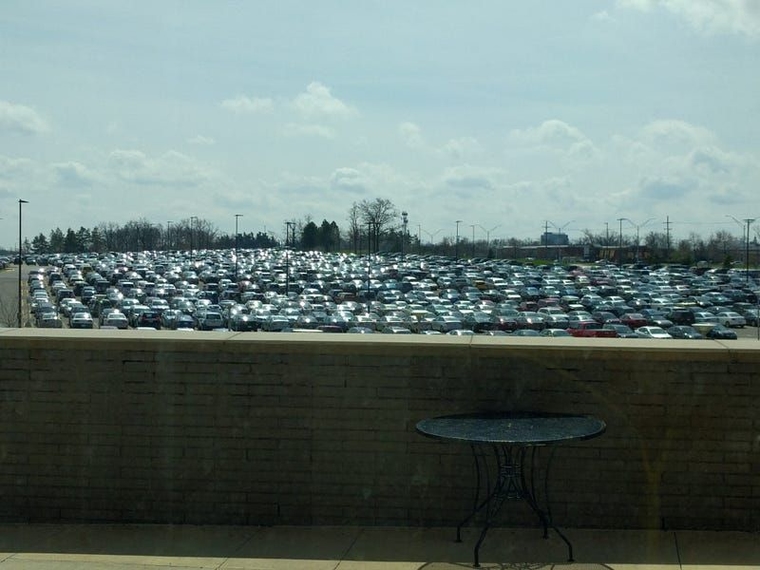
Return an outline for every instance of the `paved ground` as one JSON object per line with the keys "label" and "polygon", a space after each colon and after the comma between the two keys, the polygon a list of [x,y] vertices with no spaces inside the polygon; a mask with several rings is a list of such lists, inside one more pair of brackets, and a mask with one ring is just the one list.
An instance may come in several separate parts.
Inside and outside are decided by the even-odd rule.
{"label": "paved ground", "polygon": [[[82,525],[0,525],[0,570],[95,570],[177,569],[256,570],[455,570],[472,567],[472,548],[477,532],[469,528],[462,543],[454,542],[455,529],[327,527],[273,527]],[[751,533],[656,531],[566,530],[575,548],[576,563],[568,564],[565,545],[555,535],[543,540],[541,531],[536,529],[492,529],[481,550],[481,566],[489,570],[571,568],[575,570],[608,569],[702,569],[729,568],[733,570],[760,568],[760,535]]]}

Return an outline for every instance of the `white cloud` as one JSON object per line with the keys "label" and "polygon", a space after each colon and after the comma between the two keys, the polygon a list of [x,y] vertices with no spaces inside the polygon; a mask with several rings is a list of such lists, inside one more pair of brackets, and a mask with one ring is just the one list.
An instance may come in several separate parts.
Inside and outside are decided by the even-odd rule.
{"label": "white cloud", "polygon": [[24,134],[40,134],[46,132],[49,128],[45,120],[32,108],[22,105],[14,104],[7,101],[0,100],[0,132],[12,132]]}
{"label": "white cloud", "polygon": [[596,13],[592,15],[592,20],[599,22],[605,23],[614,22],[615,20],[609,13],[606,9]]}
{"label": "white cloud", "polygon": [[215,139],[201,135],[197,135],[188,139],[187,142],[194,145],[213,145],[216,143]]}
{"label": "white cloud", "polygon": [[537,146],[568,147],[576,143],[588,141],[587,137],[578,129],[560,120],[553,119],[545,121],[537,127],[530,127],[523,130],[515,129],[510,132],[510,139],[520,144]]}
{"label": "white cloud", "polygon": [[658,120],[645,125],[641,130],[640,137],[645,142],[652,144],[661,144],[671,146],[685,146],[690,147],[714,144],[716,140],[715,135],[707,129],[679,120]]}
{"label": "white cloud", "polygon": [[452,188],[472,190],[493,190],[498,184],[498,180],[502,178],[504,174],[502,170],[490,167],[480,167],[469,165],[463,165],[445,169],[442,177],[443,183]]}
{"label": "white cloud", "polygon": [[451,139],[441,148],[441,152],[453,159],[459,160],[476,155],[482,152],[482,148],[478,140],[473,137],[462,137],[455,139]]}
{"label": "white cloud", "polygon": [[195,186],[209,179],[209,174],[205,171],[189,157],[175,151],[170,151],[160,156],[152,158],[137,150],[115,150],[109,155],[108,164],[112,172],[124,181],[144,185],[183,186]]}
{"label": "white cloud", "polygon": [[343,167],[335,170],[332,174],[330,180],[331,187],[335,189],[362,193],[368,191],[371,185],[371,181],[367,178],[365,174],[354,168]]}
{"label": "white cloud", "polygon": [[34,164],[30,159],[22,158],[13,158],[1,155],[0,156],[0,179],[8,180],[17,179],[23,176],[27,176],[33,168]]}
{"label": "white cloud", "polygon": [[283,132],[285,136],[292,137],[315,137],[327,139],[331,139],[335,138],[335,132],[330,128],[322,125],[314,124],[301,124],[291,123],[283,126]]}
{"label": "white cloud", "polygon": [[398,132],[407,147],[414,149],[420,149],[426,146],[425,141],[419,126],[411,122],[404,122],[398,126]]}
{"label": "white cloud", "polygon": [[305,117],[332,117],[347,118],[357,115],[357,110],[332,95],[329,88],[321,83],[317,82],[312,82],[307,87],[306,92],[299,94],[293,102],[294,108]]}
{"label": "white cloud", "polygon": [[96,176],[85,166],[78,162],[73,161],[69,162],[52,164],[52,167],[59,184],[70,187],[77,187],[90,186],[95,182]]}
{"label": "white cloud", "polygon": [[243,114],[262,113],[268,113],[272,111],[275,106],[271,98],[250,98],[242,95],[235,98],[223,100],[221,107],[235,113]]}
{"label": "white cloud", "polygon": [[660,7],[668,11],[676,17],[684,21],[692,28],[698,32],[706,34],[721,34],[725,33],[756,37],[760,36],[760,4],[755,0],[618,0],[618,5],[624,8],[647,12],[653,11],[656,7]]}

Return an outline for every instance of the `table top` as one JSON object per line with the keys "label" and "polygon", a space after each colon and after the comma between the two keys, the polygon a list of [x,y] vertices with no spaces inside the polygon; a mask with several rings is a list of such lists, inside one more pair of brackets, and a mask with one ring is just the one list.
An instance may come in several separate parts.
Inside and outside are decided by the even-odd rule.
{"label": "table top", "polygon": [[606,422],[590,416],[566,414],[555,414],[535,412],[475,412],[430,418],[420,421],[416,426],[417,431],[423,435],[438,439],[474,444],[503,444],[532,446],[554,444],[576,440],[584,440],[593,438],[603,434],[606,429]]}

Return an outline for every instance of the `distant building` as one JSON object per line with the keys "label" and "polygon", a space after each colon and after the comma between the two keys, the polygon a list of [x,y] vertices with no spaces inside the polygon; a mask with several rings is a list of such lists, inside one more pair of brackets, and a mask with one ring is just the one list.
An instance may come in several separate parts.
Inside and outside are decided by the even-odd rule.
{"label": "distant building", "polygon": [[563,233],[559,233],[545,232],[541,237],[540,244],[543,246],[565,246],[569,245],[569,238],[567,234]]}

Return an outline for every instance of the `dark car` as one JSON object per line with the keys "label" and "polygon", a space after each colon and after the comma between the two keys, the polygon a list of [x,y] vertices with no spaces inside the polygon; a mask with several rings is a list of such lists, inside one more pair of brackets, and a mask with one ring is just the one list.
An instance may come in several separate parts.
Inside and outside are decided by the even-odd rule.
{"label": "dark car", "polygon": [[618,323],[608,323],[603,325],[602,329],[607,329],[614,330],[618,338],[639,338],[637,334],[628,326],[624,324]]}
{"label": "dark car", "polygon": [[704,339],[704,336],[691,326],[685,325],[676,325],[669,328],[668,331],[673,338],[680,339]]}
{"label": "dark car", "polygon": [[135,327],[148,327],[157,329],[161,329],[161,315],[156,311],[143,311],[135,318]]}
{"label": "dark car", "polygon": [[717,324],[708,331],[705,336],[710,339],[719,340],[737,340],[738,338],[737,333],[721,324]]}
{"label": "dark car", "polygon": [[236,313],[229,319],[229,326],[230,330],[239,332],[246,331],[257,331],[259,328],[259,322],[252,315],[243,313]]}

